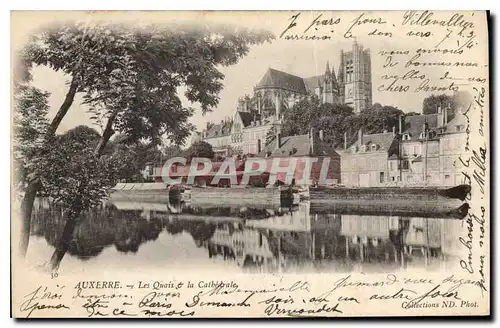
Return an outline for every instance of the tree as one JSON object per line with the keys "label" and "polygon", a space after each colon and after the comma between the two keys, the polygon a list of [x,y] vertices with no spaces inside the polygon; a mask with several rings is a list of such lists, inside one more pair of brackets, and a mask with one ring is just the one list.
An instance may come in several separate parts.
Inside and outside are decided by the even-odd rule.
{"label": "tree", "polygon": [[30,232],[31,210],[35,197],[35,193],[30,193],[30,183],[32,183],[31,189],[40,187],[36,184],[33,184],[34,178],[44,170],[41,159],[40,151],[47,151],[52,146],[45,142],[45,136],[49,127],[49,123],[47,116],[49,107],[48,102],[49,94],[38,89],[21,83],[16,80],[15,87],[15,91],[13,121],[14,142],[13,146],[14,174],[14,179],[16,186],[16,191],[20,194],[25,191],[25,199],[28,202],[22,204],[26,206],[21,206],[22,224],[22,231],[20,241],[20,249],[21,255],[25,254],[28,245]]}
{"label": "tree", "polygon": [[443,94],[439,95],[433,95],[426,97],[423,101],[423,109],[422,111],[424,115],[427,114],[434,114],[438,112],[438,108],[440,107],[443,109],[447,108],[454,105],[453,102],[453,98],[450,96]]}
{"label": "tree", "polygon": [[315,95],[301,100],[285,113],[283,123],[283,136],[305,134],[309,133],[312,127],[317,133],[320,129],[324,131],[325,141],[332,146],[338,146],[343,142],[344,122],[347,118],[353,115],[353,109],[349,106],[326,103],[321,103]]}
{"label": "tree", "polygon": [[163,154],[157,145],[153,143],[147,143],[143,141],[136,141],[131,143],[124,135],[120,134],[108,143],[105,152],[114,156],[122,159],[119,164],[119,170],[118,174],[120,181],[124,180],[128,182],[143,182],[143,177],[142,172],[146,167],[149,164],[156,166],[162,166]]}
{"label": "tree", "polygon": [[36,157],[38,149],[42,148],[45,134],[49,124],[47,117],[49,107],[48,103],[49,93],[45,92],[33,87],[24,85],[18,85],[15,94],[15,106],[13,118],[14,136],[13,158],[15,163],[14,167],[15,171],[14,176],[19,192],[23,190],[25,185],[29,180],[31,175],[38,171],[42,170]]}
{"label": "tree", "polygon": [[375,102],[373,107],[365,110],[358,114],[354,114],[353,110],[350,106],[325,103],[321,103],[317,97],[313,96],[301,100],[285,114],[283,124],[283,135],[288,136],[293,135],[306,134],[310,132],[310,128],[314,128],[315,133],[323,129],[324,141],[334,148],[343,146],[344,142],[344,134],[346,134],[348,144],[354,143],[358,136],[358,131],[361,127],[366,134],[380,133],[398,126],[399,116],[404,114],[401,110],[391,106],[385,106]]}
{"label": "tree", "polygon": [[181,155],[182,153],[182,149],[177,145],[169,145],[167,146],[163,146],[161,149],[162,155],[165,160],[175,157],[177,157]]}
{"label": "tree", "polygon": [[[185,96],[189,101],[200,103],[203,114],[210,111],[217,105],[224,75],[217,68],[234,64],[249,51],[249,46],[271,40],[273,36],[266,32],[252,32],[245,30],[237,30],[227,27],[208,29],[204,26],[183,26],[167,27],[156,25],[139,29],[128,26],[117,26],[106,22],[89,26],[76,22],[45,29],[36,34],[21,52],[19,60],[27,68],[15,79],[29,79],[29,69],[34,65],[42,65],[64,73],[70,78],[67,94],[57,114],[47,129],[44,140],[47,145],[51,142],[60,123],[72,104],[76,93],[81,92],[85,102],[97,123],[104,122],[104,131],[93,152],[97,158],[102,155],[111,137],[117,130],[134,140],[145,139],[152,143],[159,144],[161,135],[175,143],[182,144],[194,128],[187,122],[194,110],[183,107],[177,91],[183,85],[186,89]],[[34,175],[28,184],[22,204],[23,236],[28,231],[34,198],[41,187],[39,175]],[[25,254],[25,246],[20,251]],[[45,154],[42,146],[40,153]]]}

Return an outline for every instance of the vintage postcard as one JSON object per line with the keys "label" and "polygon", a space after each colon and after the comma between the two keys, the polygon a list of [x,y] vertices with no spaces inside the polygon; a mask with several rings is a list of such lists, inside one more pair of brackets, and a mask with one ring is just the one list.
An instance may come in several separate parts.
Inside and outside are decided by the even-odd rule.
{"label": "vintage postcard", "polygon": [[488,13],[484,11],[341,11],[55,12],[11,12],[12,77],[12,316],[16,318],[241,318],[471,316],[490,316],[490,131]]}

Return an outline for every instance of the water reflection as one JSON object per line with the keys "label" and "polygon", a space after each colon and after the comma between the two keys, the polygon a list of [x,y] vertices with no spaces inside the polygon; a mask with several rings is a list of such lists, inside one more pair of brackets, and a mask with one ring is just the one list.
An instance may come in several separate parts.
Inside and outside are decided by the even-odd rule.
{"label": "water reflection", "polygon": [[[194,207],[184,204],[174,208],[170,205],[126,202],[118,202],[106,204],[89,212],[80,219],[69,243],[68,254],[82,263],[90,258],[99,258],[105,249],[116,257],[121,253],[136,254],[125,261],[132,261],[141,254],[141,247],[147,243],[153,245],[156,252],[165,252],[168,245],[160,239],[187,234],[193,240],[182,248],[190,248],[181,255],[172,254],[176,262],[189,261],[189,250],[199,249],[204,252],[212,265],[217,266],[222,262],[230,263],[246,272],[332,272],[369,271],[388,272],[399,268],[420,267],[429,270],[440,268],[456,256],[458,232],[461,228],[461,221],[452,219],[403,217],[387,215],[383,216],[330,213],[323,208],[318,210],[308,202],[302,202],[290,208],[262,208],[210,206]],[[61,237],[66,219],[64,211],[58,206],[40,200],[34,210],[31,235],[44,238],[53,251]]]}

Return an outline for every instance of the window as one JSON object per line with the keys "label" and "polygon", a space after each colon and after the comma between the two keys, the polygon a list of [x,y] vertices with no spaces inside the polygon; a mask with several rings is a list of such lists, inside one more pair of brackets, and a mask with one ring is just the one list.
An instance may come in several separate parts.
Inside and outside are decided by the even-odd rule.
{"label": "window", "polygon": [[419,155],[420,151],[420,149],[419,145],[415,145],[414,147],[413,145],[413,155],[415,156]]}
{"label": "window", "polygon": [[377,145],[376,144],[372,144],[371,147],[371,151],[376,151],[377,149]]}
{"label": "window", "polygon": [[408,134],[404,134],[403,136],[403,140],[408,141],[406,140],[410,140],[410,135]]}
{"label": "window", "polygon": [[368,148],[364,145],[362,146],[361,147],[361,152],[366,152],[366,148]]}
{"label": "window", "polygon": [[380,172],[380,183],[383,183],[385,179],[384,178],[384,172]]}

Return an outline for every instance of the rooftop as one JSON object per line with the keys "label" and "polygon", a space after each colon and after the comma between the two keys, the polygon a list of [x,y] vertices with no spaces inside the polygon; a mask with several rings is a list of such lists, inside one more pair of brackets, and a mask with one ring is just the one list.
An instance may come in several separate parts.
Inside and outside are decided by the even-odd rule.
{"label": "rooftop", "polygon": [[[391,132],[386,132],[382,133],[372,134],[363,135],[363,144],[361,145],[370,146],[373,144],[378,145],[380,148],[377,150],[383,150],[388,151],[390,148],[395,138],[395,135]],[[356,146],[361,146],[360,141],[359,139],[349,147]]]}
{"label": "rooftop", "polygon": [[440,114],[429,114],[425,115],[419,115],[409,116],[405,118],[405,124],[403,130],[403,134],[410,134],[410,140],[413,141],[419,140],[418,139],[423,130],[424,124],[427,123],[428,129],[432,130],[436,130],[440,124],[439,119],[441,119]]}
{"label": "rooftop", "polygon": [[261,154],[263,156],[270,152],[272,157],[299,156],[327,156],[338,155],[338,153],[331,147],[317,137],[314,138],[314,151],[311,155],[311,140],[308,134],[300,135],[281,137],[281,144],[279,148],[276,148],[277,139],[276,138],[267,146],[266,146]]}

